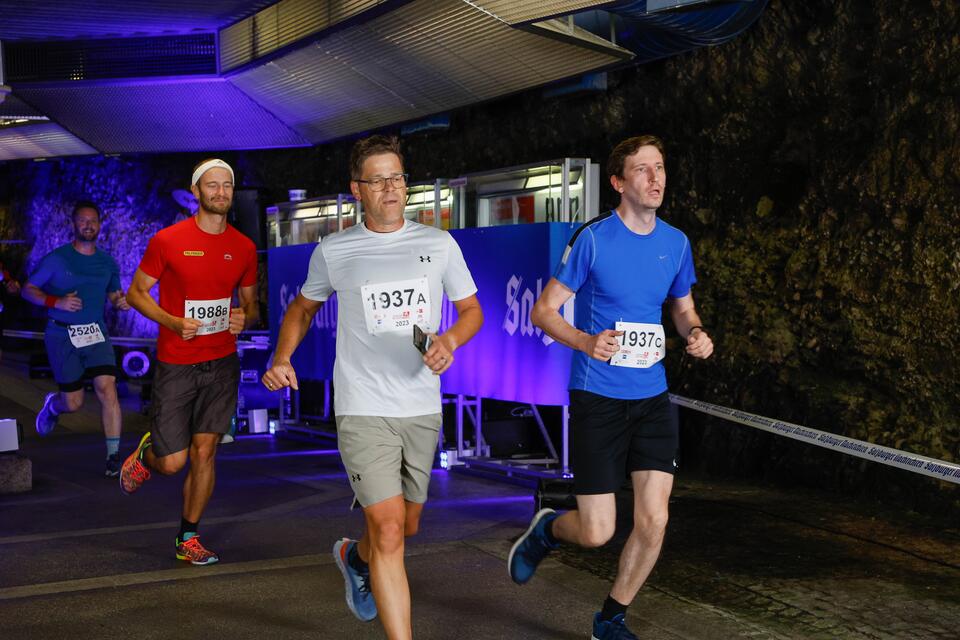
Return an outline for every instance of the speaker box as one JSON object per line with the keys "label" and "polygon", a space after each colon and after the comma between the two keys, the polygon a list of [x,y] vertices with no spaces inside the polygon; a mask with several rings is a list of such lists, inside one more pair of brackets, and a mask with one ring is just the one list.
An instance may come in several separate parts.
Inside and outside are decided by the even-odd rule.
{"label": "speaker box", "polygon": [[265,191],[258,189],[236,189],[234,193],[233,206],[229,216],[229,222],[242,233],[251,239],[256,246],[257,250],[267,250],[267,240],[265,216]]}
{"label": "speaker box", "polygon": [[266,365],[271,353],[268,349],[249,349],[239,349],[241,376],[238,392],[237,414],[241,416],[246,416],[248,411],[259,409],[266,409],[277,408],[279,401],[277,394],[269,390],[261,383],[261,379],[266,370]]}
{"label": "speaker box", "polygon": [[482,426],[483,438],[490,447],[490,455],[495,458],[530,457],[544,455],[548,452],[536,422],[531,418],[510,418],[485,421]]}
{"label": "speaker box", "polygon": [[30,379],[43,378],[53,378],[53,373],[46,353],[44,349],[43,351],[34,351],[29,355],[28,370],[28,375]]}
{"label": "speaker box", "polygon": [[574,484],[572,480],[562,479],[540,479],[534,497],[534,514],[545,508],[551,508],[557,510],[570,510],[578,507],[574,493]]}

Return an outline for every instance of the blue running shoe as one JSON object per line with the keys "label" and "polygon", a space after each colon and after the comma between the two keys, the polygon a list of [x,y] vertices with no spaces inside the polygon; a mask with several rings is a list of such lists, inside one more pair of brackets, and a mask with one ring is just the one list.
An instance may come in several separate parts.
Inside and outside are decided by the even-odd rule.
{"label": "blue running shoe", "polygon": [[539,511],[533,518],[526,532],[516,541],[511,549],[508,559],[508,571],[512,580],[516,583],[522,585],[529,581],[533,576],[539,564],[549,553],[559,545],[549,543],[546,537],[545,528],[548,523],[560,516],[552,509],[546,508]]}
{"label": "blue running shoe", "polygon": [[46,395],[42,408],[38,414],[35,423],[36,430],[39,435],[44,436],[48,435],[53,430],[57,423],[57,417],[52,410],[52,403],[57,394],[56,392],[51,392]]}
{"label": "blue running shoe", "polygon": [[638,636],[631,632],[626,626],[623,614],[619,614],[609,621],[600,621],[600,614],[599,612],[594,615],[592,640],[638,640]]}
{"label": "blue running shoe", "polygon": [[356,571],[348,562],[348,557],[352,547],[357,544],[356,541],[345,538],[336,542],[333,548],[333,553],[336,563],[344,578],[345,586],[346,603],[353,614],[360,620],[366,622],[371,621],[377,617],[377,607],[371,589],[369,571],[361,572]]}

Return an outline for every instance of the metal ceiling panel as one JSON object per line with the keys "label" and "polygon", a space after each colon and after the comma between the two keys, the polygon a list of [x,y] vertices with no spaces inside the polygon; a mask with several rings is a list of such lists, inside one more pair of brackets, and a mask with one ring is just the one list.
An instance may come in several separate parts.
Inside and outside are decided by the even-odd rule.
{"label": "metal ceiling panel", "polygon": [[165,0],[161,2],[154,0],[57,0],[52,2],[36,0],[0,0],[0,40],[27,40],[60,38],[124,36],[151,34],[184,33],[198,30],[211,32],[242,19],[271,4],[276,0]]}
{"label": "metal ceiling panel", "polygon": [[512,28],[486,11],[460,0],[416,0],[386,15],[336,33],[304,49],[294,51],[264,65],[234,75],[230,80],[309,140],[316,143],[482,101],[590,71],[624,60],[631,53],[608,44],[605,50],[591,41],[591,48]]}
{"label": "metal ceiling panel", "polygon": [[488,12],[507,23],[513,25],[540,20],[551,17],[565,15],[581,11],[608,6],[615,3],[609,1],[557,0],[462,0]]}
{"label": "metal ceiling panel", "polygon": [[304,146],[309,143],[225,79],[202,79],[69,84],[53,86],[19,86],[14,90],[26,101],[102,152],[119,153],[217,150]]}
{"label": "metal ceiling panel", "polygon": [[3,102],[0,102],[0,119],[10,119],[25,118],[34,119],[43,117],[43,114],[21,100],[14,94],[9,94]]}
{"label": "metal ceiling panel", "polygon": [[378,6],[386,4],[388,0],[281,0],[276,4],[268,7],[220,32],[220,62],[222,71],[229,71],[305,38],[321,32]]}
{"label": "metal ceiling panel", "polygon": [[45,122],[34,124],[0,128],[0,161],[40,158],[46,158],[62,156],[97,154],[97,150],[86,144],[55,123]]}
{"label": "metal ceiling panel", "polygon": [[193,34],[97,39],[78,39],[40,42],[36,41],[8,42],[4,44],[5,69],[6,77],[11,84],[42,81],[67,81],[122,78],[164,77],[178,75],[213,75],[217,73],[216,38],[214,33],[191,33]]}

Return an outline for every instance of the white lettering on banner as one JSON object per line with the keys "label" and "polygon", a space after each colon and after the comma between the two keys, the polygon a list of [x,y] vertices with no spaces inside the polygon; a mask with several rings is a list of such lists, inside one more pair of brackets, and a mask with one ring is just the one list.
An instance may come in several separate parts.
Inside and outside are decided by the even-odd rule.
{"label": "white lettering on banner", "polygon": [[[319,330],[330,330],[335,336],[337,327],[337,307],[329,298],[321,307],[315,315],[312,321],[312,325]],[[285,282],[280,288],[279,294],[281,311],[279,321],[282,324],[283,319],[289,306],[300,293],[300,286],[289,287]]]}
{"label": "white lettering on banner", "polygon": [[[523,278],[512,274],[506,285],[506,299],[507,311],[501,326],[507,334],[513,336],[519,330],[521,335],[528,336],[535,336],[541,339],[544,345],[548,346],[555,341],[541,329],[533,324],[531,316],[534,305],[542,294],[543,278],[536,279],[536,292],[527,287],[521,290]],[[572,325],[574,321],[574,295],[564,303],[561,309],[561,314],[566,321]]]}
{"label": "white lettering on banner", "polygon": [[905,453],[898,450],[868,443],[781,421],[772,420],[765,417],[671,394],[670,399],[674,404],[788,437],[798,440],[810,442],[824,448],[841,451],[858,457],[960,484],[960,464],[929,458],[923,456]]}

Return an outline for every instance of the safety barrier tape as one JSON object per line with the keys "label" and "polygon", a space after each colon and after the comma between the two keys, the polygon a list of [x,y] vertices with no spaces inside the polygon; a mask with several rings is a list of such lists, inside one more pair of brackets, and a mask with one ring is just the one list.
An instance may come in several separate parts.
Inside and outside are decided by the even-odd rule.
{"label": "safety barrier tape", "polygon": [[910,471],[953,483],[960,484],[960,464],[944,461],[854,439],[807,427],[685,397],[670,393],[670,400],[676,405],[687,408],[800,441],[849,454],[868,460]]}

